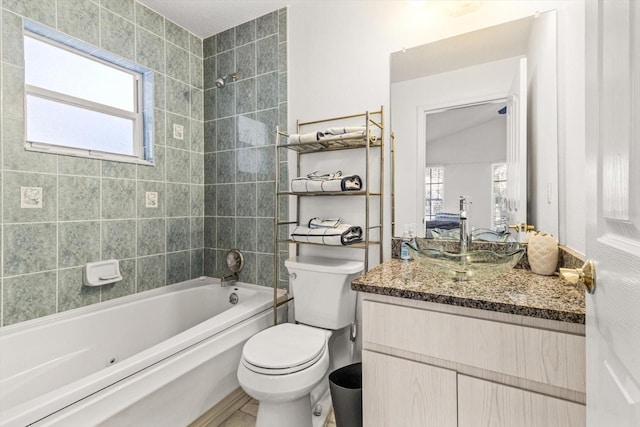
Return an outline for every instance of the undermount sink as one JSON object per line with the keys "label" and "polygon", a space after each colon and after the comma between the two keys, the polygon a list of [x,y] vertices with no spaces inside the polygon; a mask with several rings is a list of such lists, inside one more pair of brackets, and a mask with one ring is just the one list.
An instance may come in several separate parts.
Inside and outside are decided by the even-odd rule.
{"label": "undermount sink", "polygon": [[445,277],[460,281],[481,280],[492,279],[508,272],[519,262],[525,252],[525,247],[517,243],[506,243],[504,244],[496,244],[494,249],[490,250],[486,249],[469,250],[465,253],[448,252],[441,248],[419,248],[408,243],[409,252],[413,259],[428,270]]}

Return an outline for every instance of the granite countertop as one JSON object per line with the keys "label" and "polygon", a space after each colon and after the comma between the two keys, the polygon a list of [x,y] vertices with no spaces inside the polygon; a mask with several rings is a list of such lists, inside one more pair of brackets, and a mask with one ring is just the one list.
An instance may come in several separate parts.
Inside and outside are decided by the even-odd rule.
{"label": "granite countertop", "polygon": [[357,291],[465,307],[581,324],[585,324],[585,293],[555,276],[543,276],[537,275],[526,269],[514,268],[508,273],[491,280],[460,282],[442,278],[420,266],[417,262],[391,259],[384,262],[352,282],[352,289]]}

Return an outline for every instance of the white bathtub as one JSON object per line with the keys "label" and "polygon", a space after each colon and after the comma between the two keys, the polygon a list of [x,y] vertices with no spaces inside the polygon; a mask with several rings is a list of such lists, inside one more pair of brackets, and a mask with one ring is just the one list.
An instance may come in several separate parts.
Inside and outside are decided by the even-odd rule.
{"label": "white bathtub", "polygon": [[[218,279],[200,278],[173,285],[5,327],[0,329],[0,426],[52,425],[69,426],[185,426],[213,406],[237,387],[236,371],[243,344],[252,335],[273,324],[273,289],[240,283],[222,289]],[[240,298],[234,306],[229,300],[233,292]]]}

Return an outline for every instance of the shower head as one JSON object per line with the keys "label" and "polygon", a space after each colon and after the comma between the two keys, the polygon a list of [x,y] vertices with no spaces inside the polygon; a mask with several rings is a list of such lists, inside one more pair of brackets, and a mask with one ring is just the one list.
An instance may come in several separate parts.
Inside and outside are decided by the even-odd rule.
{"label": "shower head", "polygon": [[215,84],[217,88],[223,88],[228,80],[230,77],[232,81],[236,81],[238,79],[238,75],[236,71],[234,73],[227,75],[226,75],[215,80]]}

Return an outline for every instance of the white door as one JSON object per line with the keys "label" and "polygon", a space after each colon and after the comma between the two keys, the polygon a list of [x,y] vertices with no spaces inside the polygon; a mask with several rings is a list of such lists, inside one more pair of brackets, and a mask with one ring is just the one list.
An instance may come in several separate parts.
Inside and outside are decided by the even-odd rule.
{"label": "white door", "polygon": [[521,224],[527,222],[527,95],[527,58],[521,58],[507,100],[507,145],[506,149],[507,167],[507,212],[509,224]]}
{"label": "white door", "polygon": [[597,283],[595,293],[587,296],[587,426],[592,427],[640,427],[640,2],[636,0],[590,0],[587,6],[586,38],[587,106],[586,128],[587,138],[587,257],[593,259],[597,266]]}

